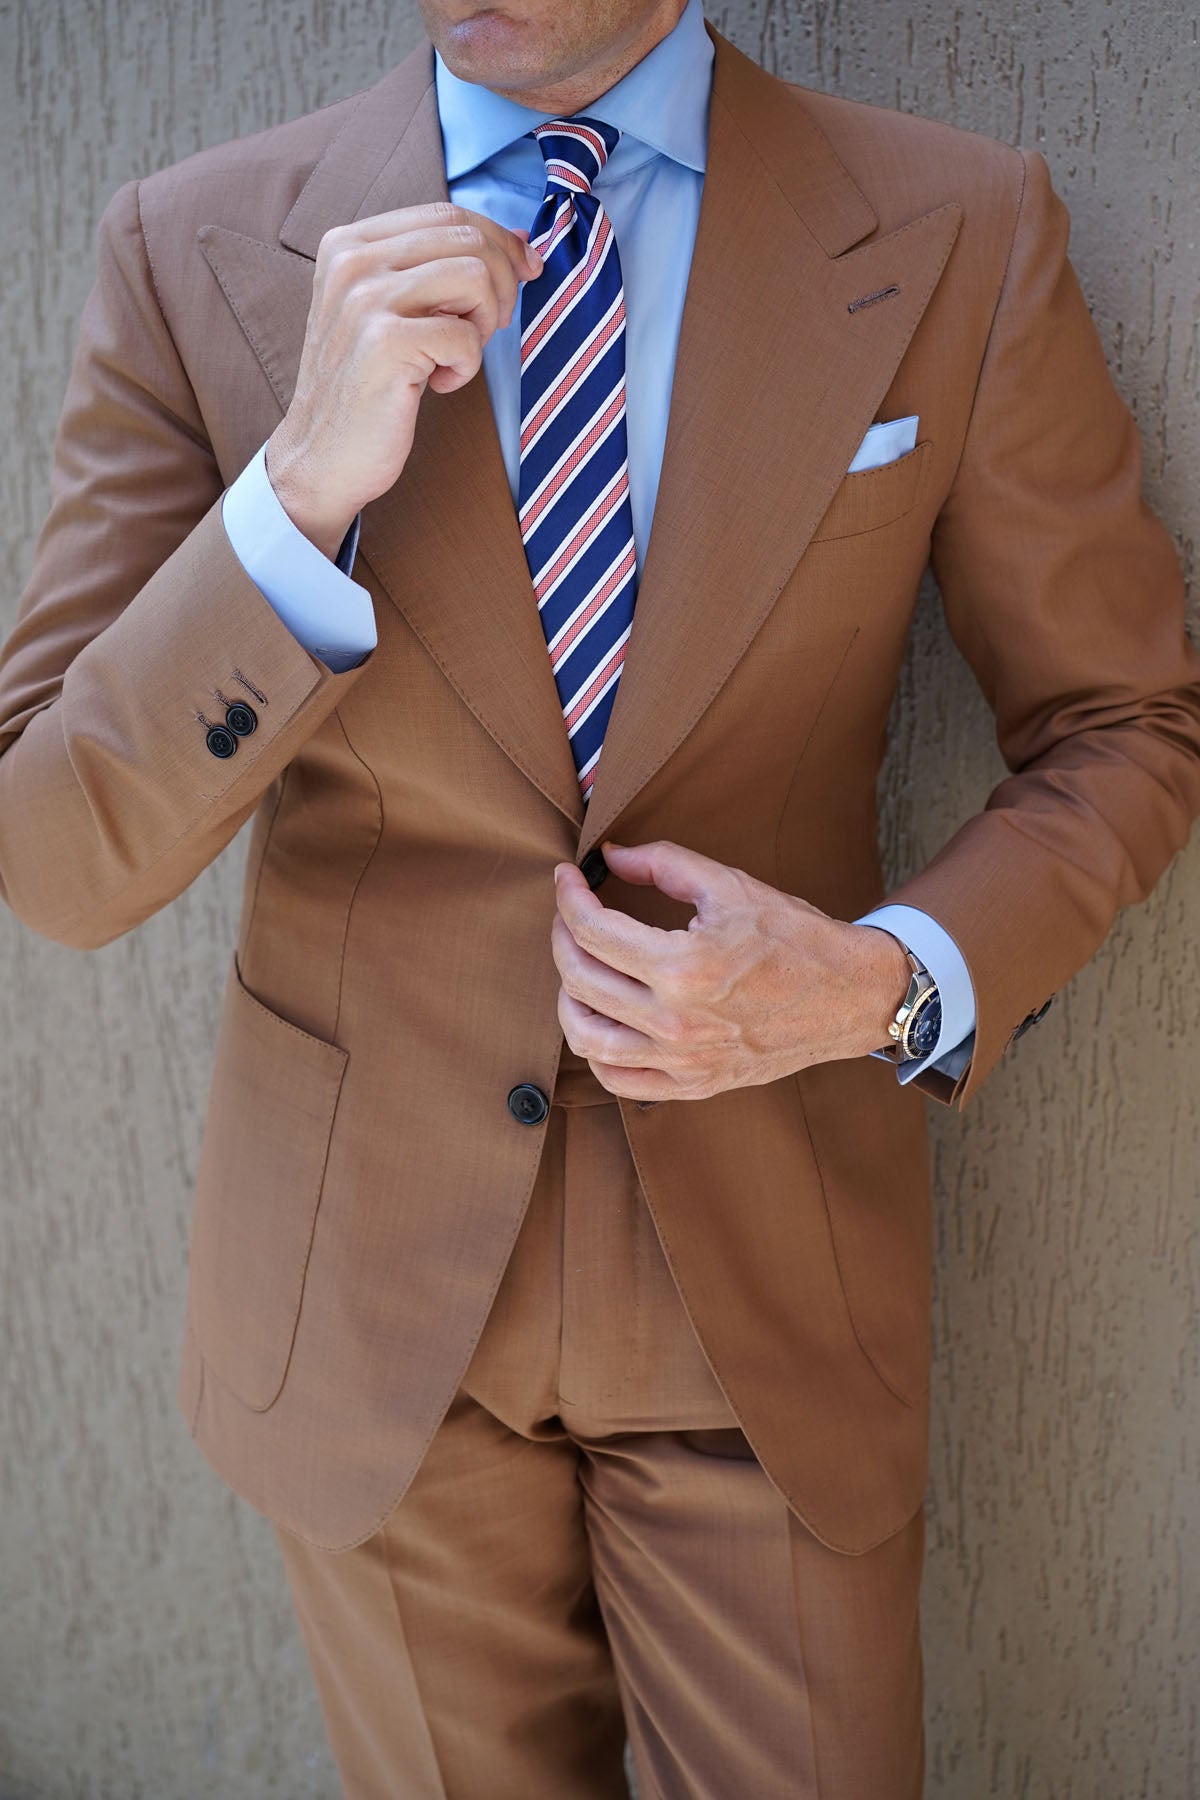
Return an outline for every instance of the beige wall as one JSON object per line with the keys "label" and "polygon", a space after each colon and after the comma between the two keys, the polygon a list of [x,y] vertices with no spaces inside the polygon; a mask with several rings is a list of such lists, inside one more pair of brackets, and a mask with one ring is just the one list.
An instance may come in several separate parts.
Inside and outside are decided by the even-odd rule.
{"label": "beige wall", "polygon": [[[1200,1792],[1200,1419],[1197,1414],[1200,1140],[1200,843],[1020,1047],[965,1119],[937,1113],[936,1379],[926,1623],[932,1795],[1182,1800]],[[0,915],[0,1796],[329,1797],[337,1793],[268,1525],[224,1490],[195,1454],[173,1406],[175,1355],[183,1302],[187,1203],[240,875],[237,845],[176,904],[128,939],[87,957],[48,945]],[[743,48],[786,75],[1042,148],[1075,215],[1075,255],[1118,381],[1148,441],[1148,487],[1192,565],[1199,528],[1197,31],[1176,0],[992,0],[744,1],[710,11]],[[308,110],[374,80],[419,34],[408,0],[0,0],[0,416],[5,422],[0,494],[4,626],[27,574],[47,491],[49,451],[102,205],[121,182],[212,143]],[[892,865],[919,864],[983,797],[997,769],[987,716],[930,603],[921,616],[899,703],[884,806]]]}

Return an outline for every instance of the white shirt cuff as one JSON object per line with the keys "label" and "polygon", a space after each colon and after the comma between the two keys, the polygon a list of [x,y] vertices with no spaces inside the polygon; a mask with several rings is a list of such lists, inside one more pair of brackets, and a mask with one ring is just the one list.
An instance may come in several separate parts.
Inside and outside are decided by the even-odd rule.
{"label": "white shirt cuff", "polygon": [[265,468],[265,443],[228,489],[222,500],[222,519],[230,544],[250,579],[303,647],[337,674],[358,666],[376,646],[377,635],[373,604],[369,592],[350,577],[359,537],[360,518],[355,519],[333,563],[294,524],[275,494]]}

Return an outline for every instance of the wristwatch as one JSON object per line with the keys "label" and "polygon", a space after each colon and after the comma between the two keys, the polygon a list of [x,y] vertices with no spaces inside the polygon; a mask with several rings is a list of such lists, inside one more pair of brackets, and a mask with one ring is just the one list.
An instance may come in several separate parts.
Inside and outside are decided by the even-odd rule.
{"label": "wristwatch", "polygon": [[942,1009],[939,991],[935,979],[907,946],[901,944],[912,971],[907,993],[888,1029],[890,1042],[879,1050],[878,1055],[897,1064],[901,1064],[927,1057],[936,1046],[941,1031]]}

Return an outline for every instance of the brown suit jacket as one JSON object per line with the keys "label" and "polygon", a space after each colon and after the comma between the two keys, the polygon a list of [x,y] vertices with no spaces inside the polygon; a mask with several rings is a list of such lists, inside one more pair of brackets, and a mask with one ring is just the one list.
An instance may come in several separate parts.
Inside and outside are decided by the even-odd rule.
{"label": "brown suit jacket", "polygon": [[[400,1497],[462,1374],[521,1220],[543,1140],[505,1105],[519,1081],[553,1091],[562,1043],[550,946],[553,863],[617,840],[675,839],[850,919],[883,897],[874,798],[888,714],[922,574],[932,555],[952,632],[992,704],[1009,776],[924,871],[891,897],[925,908],[956,937],[976,982],[978,1039],[957,1100],[975,1092],[1020,1027],[1094,951],[1120,905],[1143,897],[1182,843],[1200,800],[1200,670],[1184,636],[1180,574],[1166,534],[1141,503],[1139,446],[1066,259],[1067,222],[1040,159],[929,123],[793,88],[759,70],[718,35],[708,165],[656,512],[631,643],[585,820],[483,379],[423,402],[413,457],[394,489],[365,509],[357,571],[377,604],[379,646],[359,670],[335,676],[299,646],[240,568],[221,525],[220,495],[276,425],[293,390],[320,236],[335,223],[446,195],[428,45],[363,94],[120,188],[100,222],[98,264],[56,444],[51,510],[0,674],[0,873],[9,905],[40,932],[81,948],[108,942],[166,904],[253,818],[242,921],[225,1004],[195,1203],[180,1401],[196,1440],[231,1486],[289,1529],[331,1548],[373,1531]],[[923,1104],[885,1065],[863,1058],[699,1102],[621,1107],[633,1157],[695,1329],[764,1467],[819,1537],[861,1551],[910,1517],[925,1486],[930,1248]],[[872,420],[919,413],[922,442],[892,467],[844,474]],[[248,698],[260,723],[228,762],[208,754],[204,721]],[[678,925],[687,909],[611,879],[603,897],[645,919]]]}

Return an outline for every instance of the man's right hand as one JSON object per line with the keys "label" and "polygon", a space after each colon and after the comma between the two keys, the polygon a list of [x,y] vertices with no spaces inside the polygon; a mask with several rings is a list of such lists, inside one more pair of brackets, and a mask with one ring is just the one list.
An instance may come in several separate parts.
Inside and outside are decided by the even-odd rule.
{"label": "man's right hand", "polygon": [[360,508],[389,489],[402,472],[412,446],[418,405],[427,386],[440,393],[453,392],[479,372],[484,346],[494,331],[508,325],[517,305],[520,282],[539,276],[543,262],[521,236],[476,213],[445,202],[405,208],[330,229],[319,244],[310,309],[293,400],[266,447],[267,474],[281,503],[300,531],[332,560]]}

